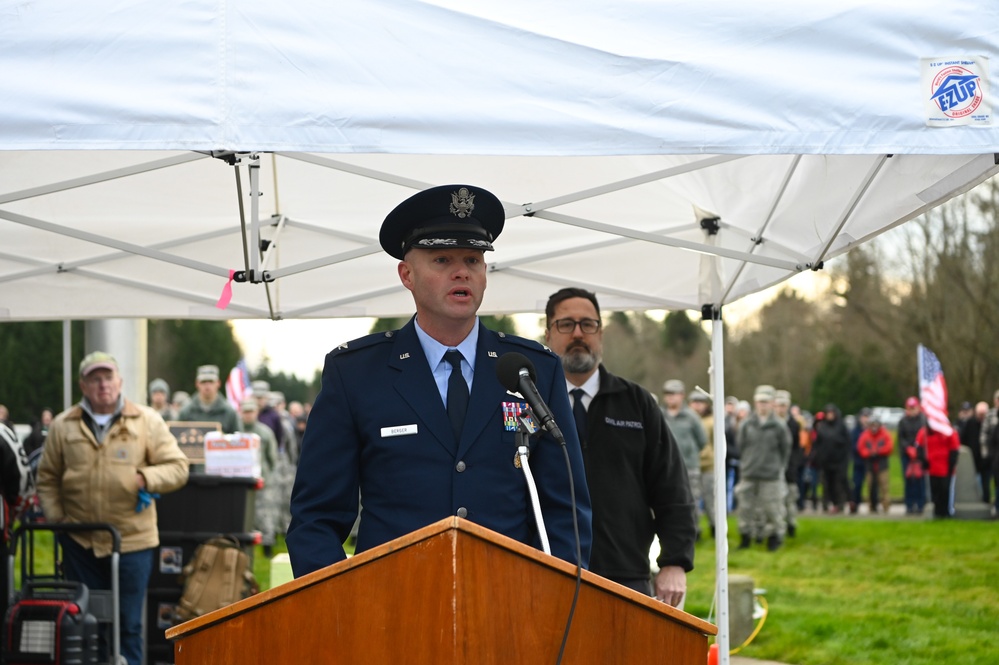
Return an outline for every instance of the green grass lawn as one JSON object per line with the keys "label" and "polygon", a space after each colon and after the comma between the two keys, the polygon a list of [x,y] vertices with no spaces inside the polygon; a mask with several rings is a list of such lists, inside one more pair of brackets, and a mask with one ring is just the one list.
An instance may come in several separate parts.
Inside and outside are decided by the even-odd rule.
{"label": "green grass lawn", "polygon": [[[760,545],[744,551],[736,550],[735,521],[730,522],[729,574],[750,575],[756,587],[764,589],[770,613],[760,633],[739,655],[802,665],[873,664],[907,665],[999,662],[995,640],[999,629],[999,522],[935,521],[916,518],[893,520],[843,517],[800,517],[798,535],[773,554]],[[688,577],[687,611],[706,619],[714,593],[715,569],[714,542],[709,539],[697,544],[695,569]]]}

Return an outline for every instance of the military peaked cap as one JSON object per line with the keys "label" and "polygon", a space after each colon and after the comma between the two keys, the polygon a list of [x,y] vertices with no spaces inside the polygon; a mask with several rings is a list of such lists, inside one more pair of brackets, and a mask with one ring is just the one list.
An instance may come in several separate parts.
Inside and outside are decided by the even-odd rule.
{"label": "military peaked cap", "polygon": [[410,248],[435,249],[463,248],[493,251],[492,243],[502,231],[505,220],[503,205],[491,192],[475,186],[455,184],[435,187],[417,193],[396,206],[385,219],[380,229],[380,244],[389,255],[401,260]]}

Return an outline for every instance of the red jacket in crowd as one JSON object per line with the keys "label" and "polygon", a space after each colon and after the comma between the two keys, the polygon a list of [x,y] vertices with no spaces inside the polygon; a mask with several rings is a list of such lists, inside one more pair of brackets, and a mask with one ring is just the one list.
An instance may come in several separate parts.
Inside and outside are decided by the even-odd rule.
{"label": "red jacket in crowd", "polygon": [[[878,427],[876,430],[869,427],[863,431],[858,439],[857,446],[858,452],[862,458],[870,462],[882,462],[882,458],[886,458],[893,452],[894,444],[891,436],[885,427]],[[887,468],[884,464],[879,464],[877,468],[880,470]]]}
{"label": "red jacket in crowd", "polygon": [[959,438],[955,430],[949,436],[923,427],[917,432],[916,443],[926,448],[929,475],[936,477],[945,477],[953,474],[956,467],[957,452],[960,446]]}

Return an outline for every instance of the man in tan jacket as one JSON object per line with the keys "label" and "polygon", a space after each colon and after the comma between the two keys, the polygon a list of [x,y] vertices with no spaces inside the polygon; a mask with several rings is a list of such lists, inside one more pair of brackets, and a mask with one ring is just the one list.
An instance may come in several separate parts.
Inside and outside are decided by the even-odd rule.
{"label": "man in tan jacket", "polygon": [[[121,395],[122,381],[116,360],[105,352],[93,352],[80,363],[79,383],[83,397],[79,404],[58,415],[52,422],[38,472],[38,493],[46,519],[53,523],[99,522],[112,524],[121,533],[120,586],[121,650],[130,665],[142,663],[142,607],[158,541],[155,495],[181,488],[188,478],[188,461],[160,415],[151,408],[128,401]],[[91,589],[110,589],[111,536],[106,532],[82,532],[60,536],[66,578],[84,583]]]}

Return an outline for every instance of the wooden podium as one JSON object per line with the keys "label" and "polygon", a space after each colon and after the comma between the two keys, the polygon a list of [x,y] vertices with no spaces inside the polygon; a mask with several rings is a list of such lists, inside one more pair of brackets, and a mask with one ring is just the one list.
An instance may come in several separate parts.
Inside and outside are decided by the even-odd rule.
{"label": "wooden podium", "polygon": [[[166,636],[175,642],[176,665],[229,663],[240,664],[308,663],[467,664],[556,663],[574,592],[576,569],[571,564],[454,516],[313,573],[167,630]],[[707,662],[707,636],[716,634],[716,626],[583,570],[580,593],[563,660],[566,665],[582,663],[669,663],[703,665]]]}

